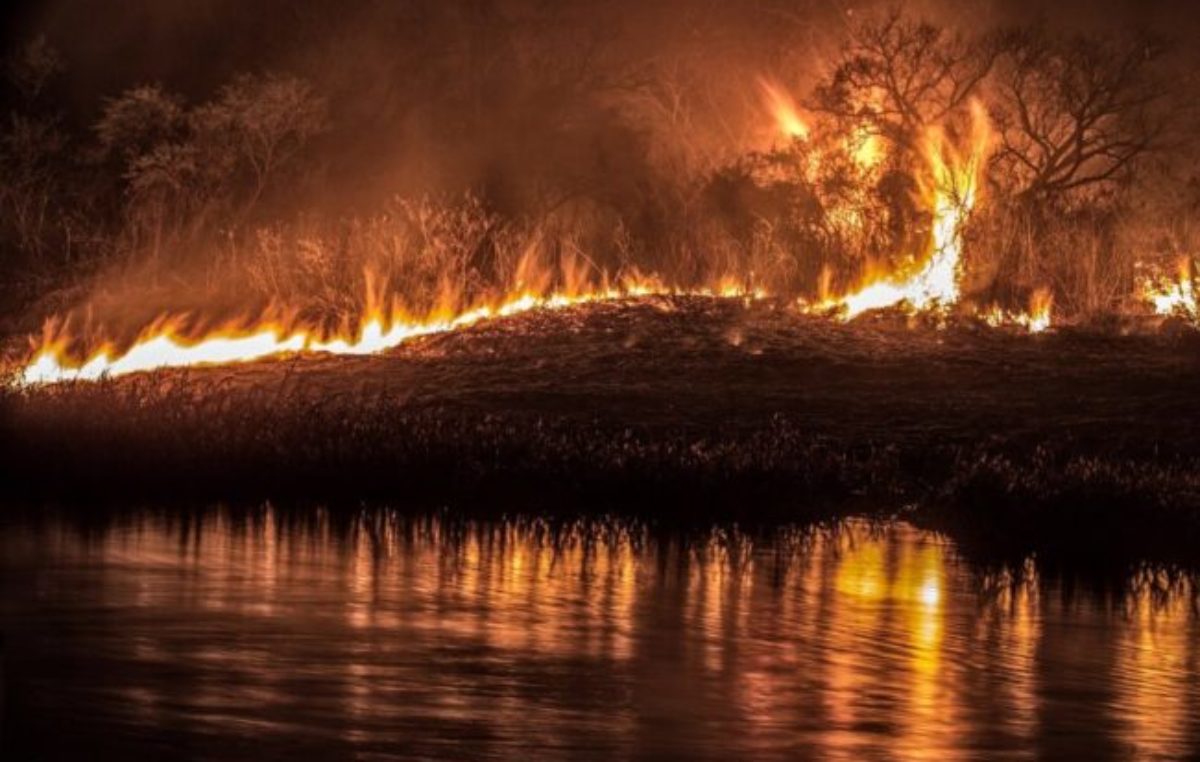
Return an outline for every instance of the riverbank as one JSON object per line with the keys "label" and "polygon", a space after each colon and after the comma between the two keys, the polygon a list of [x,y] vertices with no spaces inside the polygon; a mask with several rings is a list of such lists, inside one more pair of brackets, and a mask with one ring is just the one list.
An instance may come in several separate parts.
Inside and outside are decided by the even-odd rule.
{"label": "riverbank", "polygon": [[385,355],[359,358],[300,357],[235,367],[143,374],[105,382],[6,390],[2,402],[4,493],[23,500],[126,501],[296,500],[352,504],[361,501],[479,511],[610,512],[669,522],[732,520],[743,523],[799,521],[853,514],[897,515],[947,530],[986,552],[1107,558],[1128,556],[1194,563],[1200,546],[1200,341],[1189,331],[1170,336],[1122,336],[1070,332],[1033,336],[962,324],[939,330],[889,314],[843,325],[764,302],[679,298],[596,305],[520,316],[413,342]]}

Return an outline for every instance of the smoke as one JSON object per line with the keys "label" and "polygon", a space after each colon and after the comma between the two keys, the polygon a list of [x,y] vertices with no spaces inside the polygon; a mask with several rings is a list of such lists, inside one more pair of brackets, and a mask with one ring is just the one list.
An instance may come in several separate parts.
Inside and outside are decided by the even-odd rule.
{"label": "smoke", "polygon": [[[55,96],[69,123],[82,132],[95,121],[103,99],[140,84],[157,83],[193,102],[205,99],[238,72],[290,71],[309,80],[330,99],[333,121],[321,149],[325,176],[319,205],[354,207],[392,194],[480,189],[505,211],[554,205],[565,195],[585,194],[601,199],[623,195],[622,182],[649,182],[650,160],[698,162],[743,137],[754,100],[747,86],[762,69],[775,71],[793,86],[808,81],[816,52],[833,41],[843,9],[824,2],[762,3],[757,7],[690,1],[653,4],[614,1],[545,3],[504,0],[327,3],[320,0],[271,0],[250,4],[229,0],[103,2],[99,0],[61,0],[50,3],[16,5],[7,9],[10,46],[43,33],[62,54],[68,68]],[[662,156],[662,143],[687,146],[690,156]]]}
{"label": "smoke", "polygon": [[[869,0],[762,0],[737,4],[689,0],[654,3],[613,0],[542,3],[531,0],[419,0],[403,3],[362,0],[332,4],[321,0],[191,0],[187,2],[60,0],[12,5],[8,10],[9,43],[43,33],[62,53],[68,67],[59,97],[70,122],[81,128],[93,122],[102,99],[139,84],[155,82],[194,101],[203,99],[239,72],[286,70],[311,80],[330,99],[333,121],[320,149],[322,168],[318,197],[297,198],[296,204],[333,210],[362,207],[398,193],[481,191],[502,212],[542,211],[573,197],[585,196],[602,204],[639,197],[630,191],[655,182],[656,172],[700,171],[737,147],[745,147],[761,123],[754,78],[765,73],[802,93],[822,71],[849,21],[883,4]],[[1041,15],[1058,24],[1158,25],[1176,30],[1193,16],[1188,2],[1061,2],[1048,9],[1033,0],[984,0],[962,3],[942,1],[908,5],[950,23],[1013,22]]]}
{"label": "smoke", "polygon": [[[749,0],[745,2],[602,0],[348,0],[334,4],[323,0],[127,0],[57,0],[6,4],[3,42],[10,50],[41,34],[60,52],[66,68],[50,96],[77,144],[96,143],[94,127],[107,99],[138,85],[156,83],[190,105],[205,103],[238,75],[276,72],[304,79],[328,102],[328,129],[305,148],[305,170],[265,203],[261,223],[378,215],[398,196],[460,199],[470,191],[497,217],[561,225],[586,234],[588,224],[610,236],[617,223],[637,225],[651,256],[668,256],[655,231],[693,201],[681,190],[774,138],[758,84],[764,77],[801,97],[827,73],[848,29],[870,13],[895,5],[889,0]],[[964,31],[1041,20],[1053,26],[1084,31],[1141,27],[1180,35],[1197,28],[1198,15],[1189,1],[1065,0],[1047,8],[1035,0],[921,0],[902,4],[908,12]],[[171,252],[174,283],[163,283],[154,267],[143,277],[129,261],[96,279],[92,300],[114,312],[129,304],[213,307],[211,293],[195,289],[214,257],[211,249]],[[146,283],[173,293],[159,300],[126,293]],[[101,191],[98,209],[120,208],[120,195]],[[340,233],[330,237],[329,251],[339,252]],[[120,170],[112,173],[110,188],[121,188]],[[117,222],[114,248],[126,243]]]}

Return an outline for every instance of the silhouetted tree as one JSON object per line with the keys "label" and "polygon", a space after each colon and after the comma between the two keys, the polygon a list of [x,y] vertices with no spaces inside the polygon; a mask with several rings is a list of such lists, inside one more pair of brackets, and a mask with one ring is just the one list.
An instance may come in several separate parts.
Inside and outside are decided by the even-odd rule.
{"label": "silhouetted tree", "polygon": [[219,210],[233,215],[225,221],[231,227],[252,213],[263,195],[296,158],[305,145],[326,126],[326,103],[306,82],[292,77],[270,75],[261,77],[243,76],[221,89],[214,100],[189,109],[181,98],[154,86],[138,86],[107,102],[95,129],[104,154],[119,160],[129,196],[129,214],[136,228],[151,235],[153,252],[160,252],[165,234],[198,235]]}
{"label": "silhouetted tree", "polygon": [[867,19],[854,28],[831,74],[815,91],[809,105],[814,110],[830,114],[845,124],[864,125],[902,149],[915,149],[925,126],[946,124],[968,104],[993,67],[1000,47],[992,36],[968,38],[923,21],[914,21],[895,9],[880,18]]}
{"label": "silhouetted tree", "polygon": [[259,77],[243,75],[222,89],[214,100],[195,109],[191,117],[191,127],[196,141],[208,160],[216,160],[219,166],[243,172],[249,177],[251,190],[242,204],[245,211],[251,211],[270,185],[312,138],[324,130],[327,122],[327,106],[324,98],[318,95],[309,83],[295,77],[272,75]]}
{"label": "silhouetted tree", "polygon": [[999,171],[994,175],[1015,197],[1057,200],[1075,191],[1097,190],[1128,178],[1138,159],[1159,145],[1172,119],[1166,99],[1171,90],[1156,66],[1165,50],[1159,43],[1141,36],[1123,39],[1088,36],[1054,36],[1041,29],[1027,28],[1008,34],[1005,54],[997,71],[992,110],[1001,140],[993,164]]}

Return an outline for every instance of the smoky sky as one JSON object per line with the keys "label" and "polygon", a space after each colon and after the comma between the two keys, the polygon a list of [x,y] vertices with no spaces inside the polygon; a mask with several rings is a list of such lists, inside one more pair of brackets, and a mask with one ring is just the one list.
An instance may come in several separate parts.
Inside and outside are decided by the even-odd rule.
{"label": "smoky sky", "polygon": [[[572,94],[571,69],[581,61],[607,76],[589,84],[590,92],[621,90],[646,66],[668,71],[672,60],[686,61],[710,106],[709,122],[695,126],[695,140],[738,131],[736,109],[751,97],[755,72],[769,72],[797,90],[810,86],[854,17],[897,4],[878,0],[752,0],[744,3],[703,0],[341,0],[178,0],[57,0],[38,2],[23,1],[4,6],[4,44],[10,48],[42,34],[62,55],[66,69],[50,95],[67,122],[86,132],[105,99],[135,85],[155,82],[193,102],[204,99],[239,72],[286,71],[309,79],[329,98],[334,128],[326,139],[333,182],[345,198],[443,184],[471,185],[543,171],[592,176],[639,176],[647,149],[634,131],[610,128],[611,114],[602,100]],[[919,15],[959,27],[1035,21],[1087,31],[1142,28],[1185,38],[1200,29],[1200,9],[1193,0],[1057,0],[916,0],[899,4]],[[543,49],[531,57],[529,41]]]}
{"label": "smoky sky", "polygon": [[[285,64],[304,46],[318,45],[345,32],[405,41],[405,21],[419,27],[426,16],[422,1],[344,0],[335,4],[320,0],[256,0],[253,4],[234,0],[127,0],[118,4],[103,0],[23,0],[4,4],[4,42],[8,47],[42,33],[64,53],[71,66],[72,96],[112,92],[137,81],[167,81],[179,90],[201,92],[242,69]],[[1059,25],[1084,29],[1142,27],[1185,36],[1200,28],[1200,6],[1190,0],[1013,0],[923,0],[897,5],[916,8],[922,14],[952,18],[964,24],[985,17],[1009,23],[1040,19]],[[666,49],[674,43],[673,35],[687,36],[688,7],[708,5],[704,0],[597,2],[562,0],[558,3],[594,9],[595,14],[623,16],[631,27],[643,22]],[[748,14],[795,13],[834,24],[838,18],[897,3],[862,0],[794,0],[790,2],[730,3],[730,18],[737,17],[739,5]],[[435,5],[481,8],[493,4],[488,0],[452,0]],[[673,17],[683,22],[673,30],[660,23]]]}

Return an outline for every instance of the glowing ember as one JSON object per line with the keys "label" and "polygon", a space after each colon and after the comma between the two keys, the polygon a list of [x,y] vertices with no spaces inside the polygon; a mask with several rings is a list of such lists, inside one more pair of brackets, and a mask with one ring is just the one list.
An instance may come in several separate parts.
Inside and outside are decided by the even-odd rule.
{"label": "glowing ember", "polygon": [[1192,261],[1188,258],[1182,258],[1179,263],[1177,276],[1174,280],[1160,276],[1145,279],[1142,284],[1142,298],[1152,305],[1156,314],[1166,316],[1178,316],[1200,321],[1200,304],[1197,300],[1196,275]]}
{"label": "glowing ember", "polygon": [[996,308],[982,315],[985,322],[994,327],[1009,326],[1016,326],[1024,329],[1031,333],[1040,333],[1050,329],[1052,321],[1053,294],[1047,288],[1039,288],[1032,293],[1028,312],[1011,312]]}

